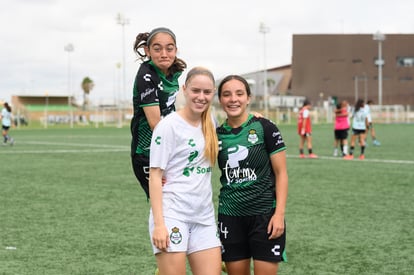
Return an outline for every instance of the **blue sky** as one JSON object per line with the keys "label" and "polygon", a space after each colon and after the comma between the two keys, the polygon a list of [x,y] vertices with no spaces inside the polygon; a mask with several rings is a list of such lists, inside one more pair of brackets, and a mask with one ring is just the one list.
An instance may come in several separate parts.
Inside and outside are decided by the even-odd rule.
{"label": "blue sky", "polygon": [[[345,33],[373,33],[379,30],[384,33],[414,33],[414,20],[412,16],[414,0],[350,0],[346,1],[330,0],[292,0],[288,1],[272,0],[223,0],[196,1],[186,0],[167,1],[99,0],[0,0],[3,7],[0,11],[0,75],[0,100],[9,100],[12,94],[62,95],[68,94],[70,73],[70,93],[81,99],[82,91],[79,85],[84,77],[89,76],[96,84],[89,98],[94,102],[107,101],[115,98],[130,99],[133,80],[139,65],[132,50],[132,45],[137,34],[159,26],[169,27],[176,33],[180,57],[186,61],[189,67],[202,66],[210,68],[218,79],[228,74],[239,74],[264,69],[263,34],[259,32],[259,23],[264,22],[270,31],[266,34],[266,67],[282,66],[291,63],[292,34]],[[122,27],[115,21],[118,13],[129,19],[129,24],[125,25],[125,91],[123,87],[123,68],[116,65],[123,62]],[[69,53],[63,49],[69,43],[73,44],[75,50]]]}

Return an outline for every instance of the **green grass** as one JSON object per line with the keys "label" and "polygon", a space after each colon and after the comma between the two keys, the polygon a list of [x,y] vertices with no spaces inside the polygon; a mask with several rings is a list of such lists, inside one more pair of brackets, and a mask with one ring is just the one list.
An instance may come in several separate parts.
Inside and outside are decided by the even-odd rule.
{"label": "green grass", "polygon": [[[149,205],[132,172],[129,156],[130,133],[128,128],[51,128],[45,129],[22,128],[10,130],[16,141],[15,147],[0,146],[0,274],[153,274],[156,265],[151,250],[147,226]],[[383,144],[379,147],[369,146],[366,151],[366,161],[346,161],[332,157],[333,132],[332,125],[318,125],[314,127],[314,151],[321,156],[319,160],[298,159],[298,139],[294,125],[280,125],[282,132],[288,147],[289,196],[286,216],[287,226],[287,249],[289,262],[280,265],[279,274],[413,274],[414,270],[414,168],[414,126],[403,124],[389,125],[376,125],[378,138]],[[214,178],[214,191],[218,192],[218,175],[215,169]]]}

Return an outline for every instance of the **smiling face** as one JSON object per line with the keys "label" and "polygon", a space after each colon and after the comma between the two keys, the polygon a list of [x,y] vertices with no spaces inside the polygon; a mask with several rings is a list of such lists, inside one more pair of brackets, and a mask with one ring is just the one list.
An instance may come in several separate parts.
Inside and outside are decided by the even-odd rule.
{"label": "smiling face", "polygon": [[244,121],[247,117],[247,107],[250,102],[250,97],[248,94],[244,83],[236,79],[231,79],[224,83],[221,87],[220,96],[219,100],[221,105],[223,109],[226,113],[229,119],[240,119]]}
{"label": "smiling face", "polygon": [[177,52],[177,48],[173,38],[170,34],[161,32],[155,35],[151,40],[149,46],[145,48],[146,55],[150,57],[153,62],[164,74],[168,75],[168,70],[174,62],[176,57]]}
{"label": "smiling face", "polygon": [[206,74],[197,74],[192,76],[183,87],[185,97],[187,101],[187,105],[190,111],[194,114],[200,114],[206,110],[210,105],[213,99],[215,91],[214,81],[211,77]]}

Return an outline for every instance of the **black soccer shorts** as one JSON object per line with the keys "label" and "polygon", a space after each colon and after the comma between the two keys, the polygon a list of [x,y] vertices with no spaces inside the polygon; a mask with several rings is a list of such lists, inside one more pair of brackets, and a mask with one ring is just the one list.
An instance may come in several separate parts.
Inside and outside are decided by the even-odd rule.
{"label": "black soccer shorts", "polygon": [[263,215],[239,217],[235,216],[230,216],[219,214],[218,217],[218,228],[222,245],[222,258],[225,262],[242,260],[252,258],[256,260],[260,260],[270,262],[277,262],[286,261],[285,242],[286,244],[286,224],[284,233],[278,239],[268,239],[267,226],[274,212],[273,210],[271,213]]}

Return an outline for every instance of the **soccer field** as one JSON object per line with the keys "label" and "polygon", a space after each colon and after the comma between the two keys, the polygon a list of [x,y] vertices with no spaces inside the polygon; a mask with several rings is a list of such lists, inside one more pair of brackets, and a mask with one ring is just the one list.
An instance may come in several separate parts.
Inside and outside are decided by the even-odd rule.
{"label": "soccer field", "polygon": [[[132,172],[129,155],[130,134],[128,127],[122,128],[86,128],[10,129],[16,142],[15,146],[0,146],[0,274],[137,274],[152,275],[156,265],[151,250],[147,226],[149,205]],[[402,124],[376,125],[377,135],[383,145],[374,148],[369,138],[365,161],[356,160],[348,161],[332,156],[333,146],[333,125],[314,125],[314,150],[320,159],[299,159],[296,125],[280,125],[288,150],[289,195],[286,215],[287,229],[287,248],[288,262],[280,265],[279,274],[414,274],[414,125]],[[217,170],[213,171],[213,181],[216,201],[219,186]],[[359,146],[355,153],[359,156]]]}

